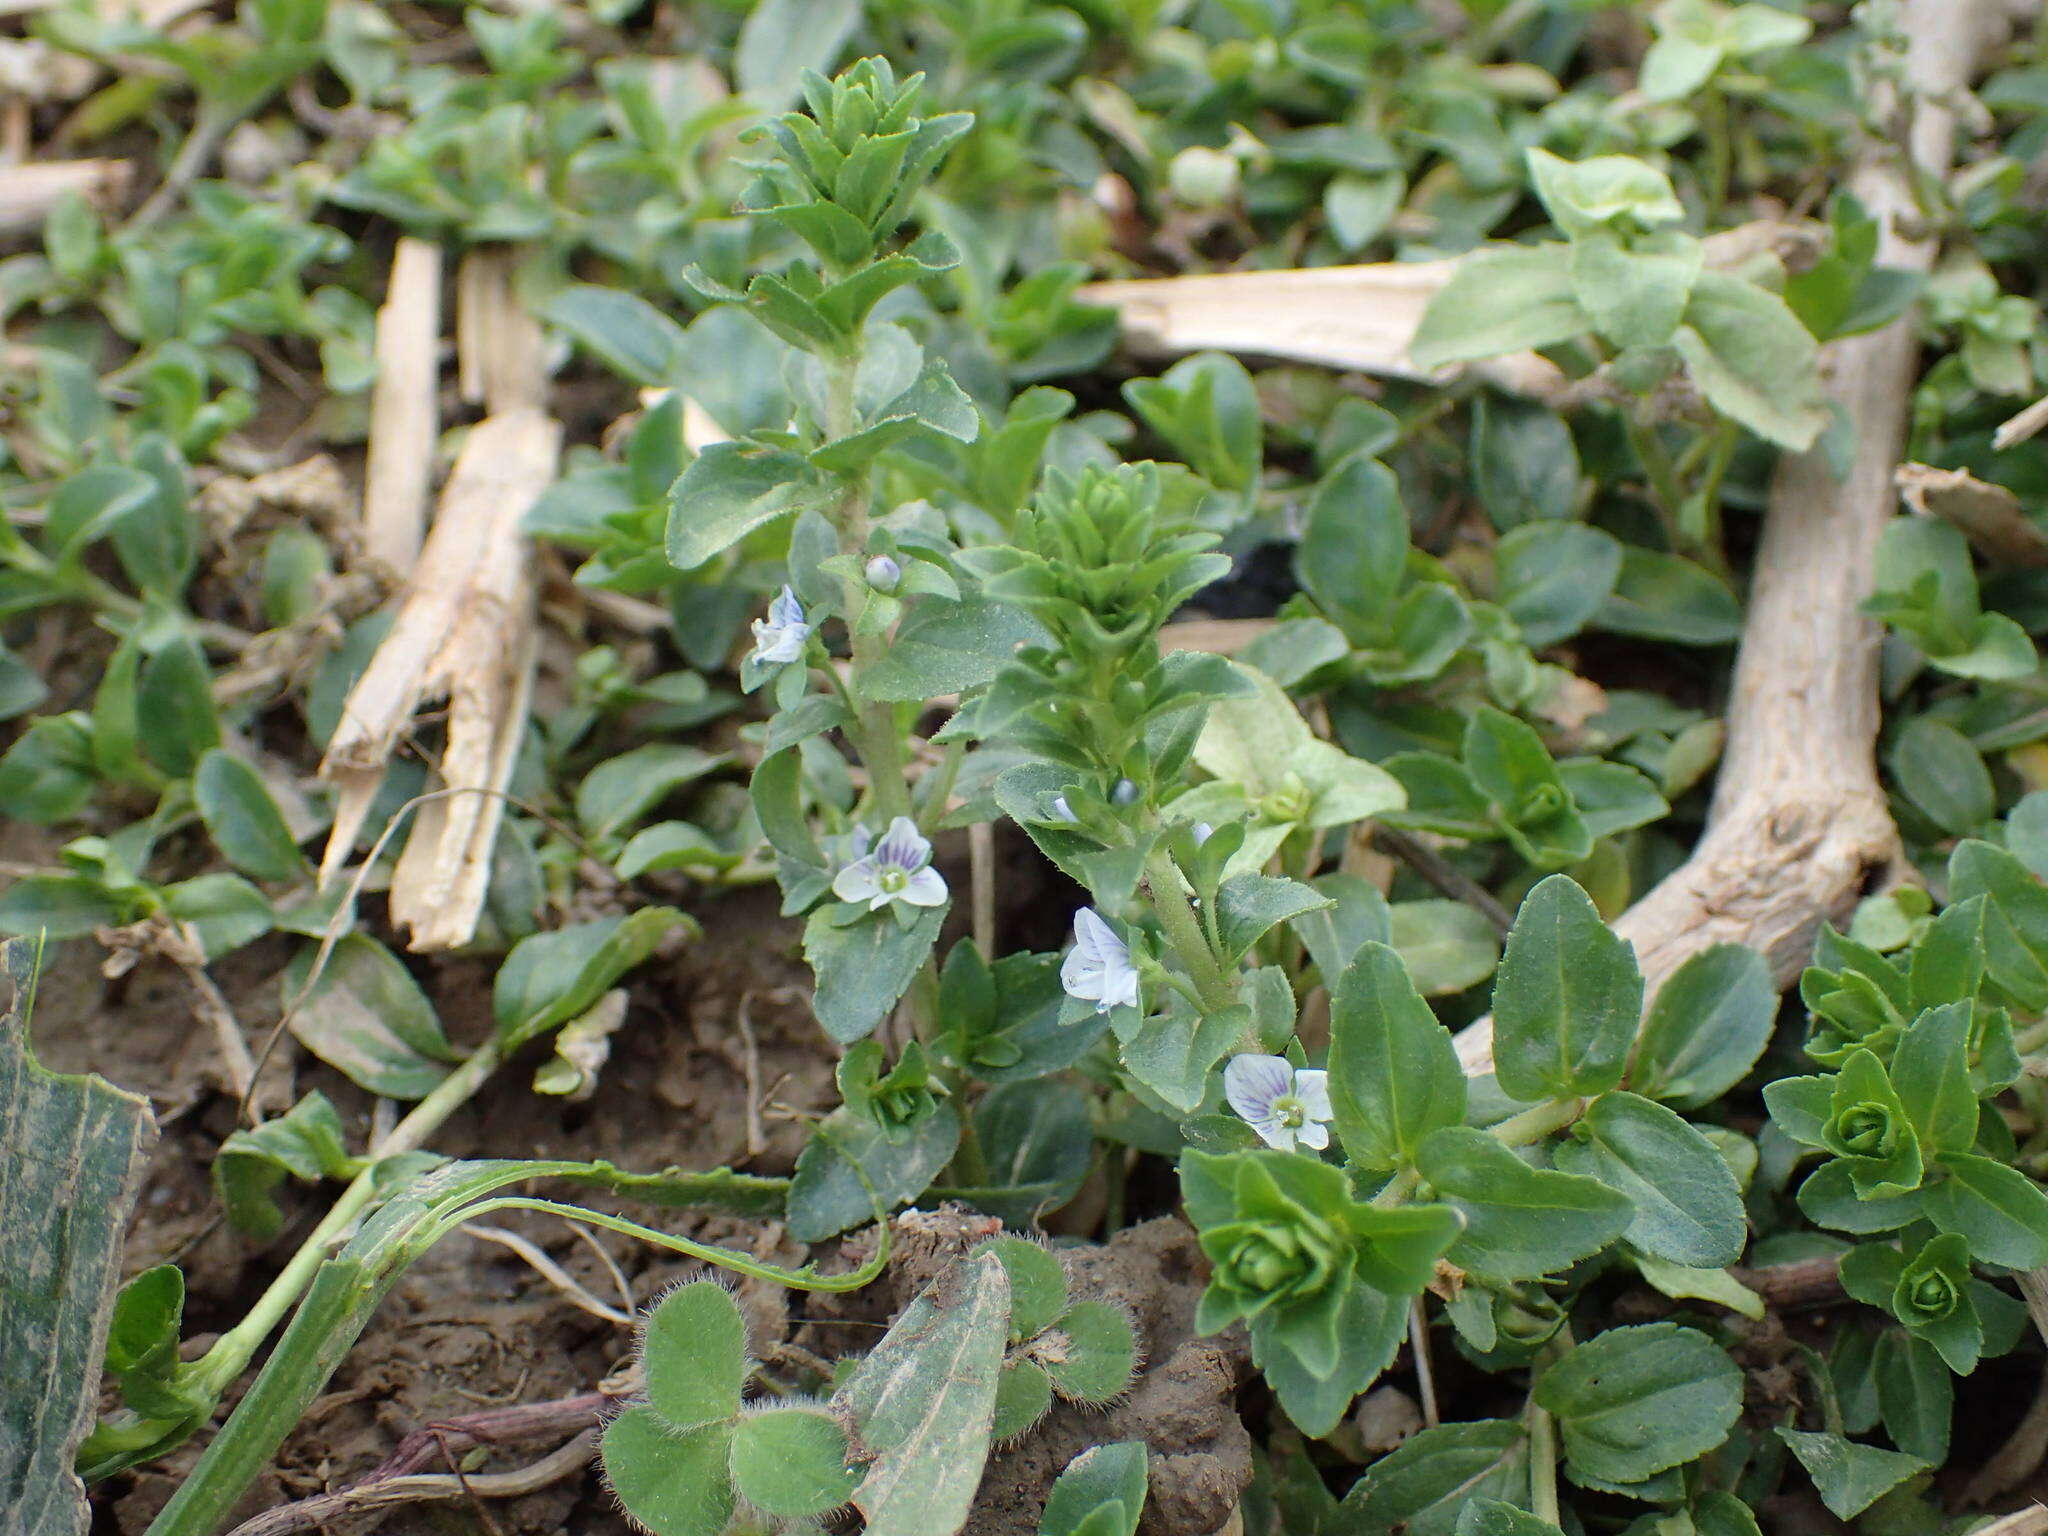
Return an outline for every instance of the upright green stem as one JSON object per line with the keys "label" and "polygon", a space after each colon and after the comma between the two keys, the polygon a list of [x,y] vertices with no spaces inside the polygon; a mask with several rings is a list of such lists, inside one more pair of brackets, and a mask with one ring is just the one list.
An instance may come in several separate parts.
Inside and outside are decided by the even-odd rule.
{"label": "upright green stem", "polygon": [[1491,1134],[1509,1147],[1532,1144],[1572,1124],[1584,1114],[1586,1100],[1575,1097],[1539,1104],[1491,1127]]}
{"label": "upright green stem", "polygon": [[1710,229],[1718,223],[1729,198],[1732,180],[1733,158],[1732,129],[1727,97],[1719,87],[1710,83],[1703,99],[1708,154],[1706,223]]}
{"label": "upright green stem", "polygon": [[1194,912],[1180,892],[1179,874],[1170,855],[1162,848],[1155,848],[1145,863],[1145,882],[1150,903],[1169,941],[1193,981],[1204,1010],[1215,1012],[1233,1005],[1237,998]]}
{"label": "upright green stem", "polygon": [[503,1059],[501,1049],[494,1037],[478,1048],[411,1111],[374,1150],[369,1165],[362,1170],[243,1319],[220,1337],[194,1367],[194,1378],[216,1397],[239,1376],[262,1342],[293,1307],[339,1239],[361,1218],[375,1196],[376,1163],[391,1156],[419,1150],[453,1113],[482,1087]]}
{"label": "upright green stem", "polygon": [[[911,814],[908,782],[894,706],[886,701],[860,701],[850,733],[868,775],[871,804],[884,821]],[[855,391],[859,357],[855,354],[827,360],[826,441],[835,441],[850,435],[856,427]],[[865,548],[869,526],[869,490],[865,473],[849,476],[831,514],[844,551],[857,555]],[[858,576],[842,578],[842,599],[851,641],[855,693],[861,673],[880,660],[886,643],[884,636],[861,633],[855,626],[867,592]]]}
{"label": "upright green stem", "polygon": [[1655,508],[1671,541],[1681,550],[1686,543],[1679,520],[1682,514],[1683,490],[1671,458],[1653,427],[1639,419],[1632,409],[1625,404],[1620,413],[1626,437],[1644,470]]}
{"label": "upright green stem", "polygon": [[1557,1452],[1554,1420],[1548,1412],[1532,1400],[1528,1403],[1527,1420],[1530,1443],[1530,1480],[1531,1512],[1538,1518],[1556,1527],[1560,1522],[1560,1509],[1557,1484]]}

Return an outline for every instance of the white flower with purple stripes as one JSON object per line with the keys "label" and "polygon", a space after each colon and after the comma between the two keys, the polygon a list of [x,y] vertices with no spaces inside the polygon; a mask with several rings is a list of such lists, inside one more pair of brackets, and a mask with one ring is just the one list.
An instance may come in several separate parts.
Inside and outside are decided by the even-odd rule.
{"label": "white flower with purple stripes", "polygon": [[1333,1115],[1325,1070],[1298,1069],[1282,1056],[1245,1053],[1233,1057],[1224,1071],[1225,1095],[1231,1107],[1269,1147],[1291,1152],[1298,1146],[1319,1152],[1329,1145],[1328,1123]]}
{"label": "white flower with purple stripes", "polygon": [[1105,1013],[1116,1007],[1139,1005],[1139,976],[1131,961],[1127,945],[1093,907],[1077,910],[1074,921],[1075,945],[1063,962],[1060,975],[1064,991],[1071,997],[1096,1004],[1098,1012]]}
{"label": "white flower with purple stripes", "polygon": [[831,889],[840,900],[852,903],[866,902],[872,912],[897,901],[909,906],[927,908],[944,904],[949,892],[943,877],[930,865],[932,846],[909,817],[897,816],[869,851],[839,870]]}

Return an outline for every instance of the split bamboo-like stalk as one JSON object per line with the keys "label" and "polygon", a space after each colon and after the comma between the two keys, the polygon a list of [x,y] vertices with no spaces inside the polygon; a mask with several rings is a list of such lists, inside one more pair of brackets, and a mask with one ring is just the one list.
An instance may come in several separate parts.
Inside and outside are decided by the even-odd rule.
{"label": "split bamboo-like stalk", "polygon": [[445,487],[391,630],[352,691],[320,771],[339,787],[335,822],[321,868],[323,883],[339,870],[352,848],[392,755],[423,703],[448,700],[445,739],[430,797],[421,803],[392,879],[389,910],[416,950],[455,948],[471,941],[482,911],[507,785],[528,715],[537,651],[536,589],[523,530],[524,516],[555,477],[562,428],[539,407],[546,380],[540,328],[513,296],[514,253],[490,248],[469,253],[458,274],[457,350],[465,385],[491,412],[470,431]]}
{"label": "split bamboo-like stalk", "polygon": [[0,166],[0,237],[30,234],[40,230],[52,211],[69,195],[79,194],[98,207],[116,203],[130,184],[133,168],[128,161],[116,159],[78,159],[24,163]]}
{"label": "split bamboo-like stalk", "polygon": [[[1919,351],[1911,316],[1827,348],[1828,391],[1846,412],[1856,449],[1848,475],[1838,480],[1821,448],[1782,458],[1771,488],[1728,712],[1728,738],[1706,833],[1685,863],[1619,918],[1615,929],[1632,943],[1652,989],[1687,958],[1716,943],[1737,942],[1759,949],[1782,985],[1807,964],[1820,923],[1839,919],[1895,865],[1898,837],[1876,772],[1880,627],[1859,610],[1871,587],[1876,543],[1895,510],[1895,485]],[[1950,164],[1955,116],[1951,104],[1964,89],[1997,12],[1983,0],[1906,0],[1902,14],[1913,86],[1911,153],[1919,171],[1939,177]],[[1889,266],[1928,271],[1936,255],[1935,242],[1906,234],[1918,221],[1908,174],[1888,147],[1867,152],[1851,183],[1883,227],[1879,260]],[[1492,1021],[1482,1019],[1459,1034],[1460,1057],[1474,1074],[1492,1069]]]}
{"label": "split bamboo-like stalk", "polygon": [[424,534],[438,421],[441,255],[439,245],[413,237],[403,237],[395,250],[386,302],[379,311],[376,324],[377,375],[372,395],[363,512],[366,554],[398,571],[409,570],[419,555]]}
{"label": "split bamboo-like stalk", "polygon": [[419,807],[389,897],[394,921],[410,928],[414,949],[458,947],[474,935],[503,804],[501,797],[525,723],[535,655],[534,596],[521,521],[554,475],[560,444],[560,426],[535,408],[520,408],[487,418],[472,428],[440,499],[435,521],[391,631],[352,691],[320,771],[340,787],[335,824],[322,865],[323,884],[345,861],[394,751],[422,704],[445,698],[450,703],[438,787],[449,792]]}

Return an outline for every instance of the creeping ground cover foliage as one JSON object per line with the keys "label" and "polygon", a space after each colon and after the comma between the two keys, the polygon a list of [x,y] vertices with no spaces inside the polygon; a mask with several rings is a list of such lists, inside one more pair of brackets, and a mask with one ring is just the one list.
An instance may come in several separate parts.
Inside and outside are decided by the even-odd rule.
{"label": "creeping ground cover foliage", "polygon": [[[2042,219],[2048,26],[1972,0],[1441,0],[591,0],[499,5],[54,0],[1,18],[0,307],[0,926],[13,993],[0,1056],[0,1532],[178,1536],[318,1530],[1108,1536],[1955,1536],[2038,1532],[2048,1440],[2048,546]],[[1760,788],[1739,776],[1808,698],[1848,700],[1790,754],[1869,766],[1753,829],[1781,861],[1688,857]],[[1754,616],[1760,590],[1805,582],[1821,655]],[[1857,814],[1880,850],[1840,876],[1821,871],[1828,827]],[[1859,496],[1871,538],[1778,536]],[[1686,931],[1647,940],[1651,891],[1702,903]],[[1817,544],[1840,570],[1770,568]]]}

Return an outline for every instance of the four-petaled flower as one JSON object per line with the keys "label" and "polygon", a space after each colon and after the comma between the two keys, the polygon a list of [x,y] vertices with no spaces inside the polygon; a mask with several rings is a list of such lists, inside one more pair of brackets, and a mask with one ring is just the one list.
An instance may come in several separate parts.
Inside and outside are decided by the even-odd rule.
{"label": "four-petaled flower", "polygon": [[1325,1071],[1297,1069],[1282,1056],[1246,1053],[1234,1056],[1224,1071],[1225,1095],[1231,1107],[1269,1147],[1291,1152],[1298,1146],[1318,1151],[1327,1148],[1332,1111]]}
{"label": "four-petaled flower", "polygon": [[797,661],[803,656],[811,627],[791,586],[785,584],[770,604],[767,618],[754,620],[751,627],[756,643],[749,659],[762,664],[784,664]]}
{"label": "four-petaled flower", "polygon": [[838,898],[849,903],[867,902],[871,911],[898,901],[914,907],[937,907],[946,901],[948,892],[944,878],[930,866],[932,847],[909,817],[897,816],[868,853],[838,871],[831,888]]}
{"label": "four-petaled flower", "polygon": [[1098,1013],[1120,1006],[1136,1006],[1139,1001],[1139,978],[1125,943],[1093,908],[1081,908],[1074,916],[1075,945],[1063,962],[1060,975],[1064,991],[1073,998],[1096,1003]]}

